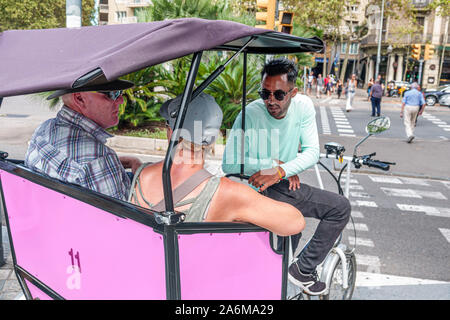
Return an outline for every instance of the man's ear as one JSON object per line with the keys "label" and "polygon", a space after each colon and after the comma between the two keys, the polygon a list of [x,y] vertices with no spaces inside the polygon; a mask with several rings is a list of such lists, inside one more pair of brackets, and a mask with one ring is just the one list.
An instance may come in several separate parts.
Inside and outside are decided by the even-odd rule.
{"label": "man's ear", "polygon": [[291,93],[291,97],[294,97],[298,92],[298,88],[296,87],[294,87]]}
{"label": "man's ear", "polygon": [[85,107],[85,100],[83,95],[81,92],[77,92],[72,94],[72,101],[73,103],[78,109],[83,110]]}

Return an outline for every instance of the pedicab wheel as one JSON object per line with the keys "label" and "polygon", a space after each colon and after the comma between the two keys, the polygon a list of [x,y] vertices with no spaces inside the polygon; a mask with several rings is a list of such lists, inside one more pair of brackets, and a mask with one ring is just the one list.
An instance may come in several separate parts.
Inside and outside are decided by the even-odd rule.
{"label": "pedicab wheel", "polygon": [[346,254],[348,275],[348,285],[347,289],[344,289],[342,283],[343,270],[342,269],[342,262],[339,258],[333,269],[328,293],[325,295],[321,295],[320,298],[322,300],[351,300],[355,286],[357,269],[356,266],[356,259],[354,253]]}

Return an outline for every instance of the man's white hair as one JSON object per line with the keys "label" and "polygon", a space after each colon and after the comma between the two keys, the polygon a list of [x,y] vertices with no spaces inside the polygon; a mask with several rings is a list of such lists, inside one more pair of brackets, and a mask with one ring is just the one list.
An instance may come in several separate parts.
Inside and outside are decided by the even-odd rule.
{"label": "man's white hair", "polygon": [[419,86],[417,82],[413,82],[411,85],[411,89],[418,89]]}

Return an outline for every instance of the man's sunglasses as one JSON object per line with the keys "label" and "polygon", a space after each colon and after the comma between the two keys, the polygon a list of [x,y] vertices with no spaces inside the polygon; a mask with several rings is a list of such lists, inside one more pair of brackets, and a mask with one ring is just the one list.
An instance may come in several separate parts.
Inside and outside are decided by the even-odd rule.
{"label": "man's sunglasses", "polygon": [[286,92],[282,90],[277,90],[274,92],[271,91],[266,89],[262,89],[259,91],[258,92],[261,98],[261,99],[265,100],[269,99],[270,95],[273,94],[276,100],[280,101],[284,100],[285,96],[293,90],[293,87],[292,89],[287,92]]}
{"label": "man's sunglasses", "polygon": [[122,94],[122,90],[118,90],[114,91],[99,91],[99,93],[101,93],[105,95],[109,98],[114,101],[118,99]]}

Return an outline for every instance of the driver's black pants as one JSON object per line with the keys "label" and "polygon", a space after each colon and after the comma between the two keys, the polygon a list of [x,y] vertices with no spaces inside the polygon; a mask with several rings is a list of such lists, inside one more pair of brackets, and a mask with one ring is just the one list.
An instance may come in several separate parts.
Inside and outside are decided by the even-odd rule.
{"label": "driver's black pants", "polygon": [[[303,273],[311,273],[325,258],[349,220],[351,212],[351,208],[349,200],[339,194],[320,189],[301,183],[300,188],[294,191],[289,190],[289,180],[283,180],[278,183],[268,188],[263,194],[275,200],[288,203],[300,210],[304,217],[311,217],[321,220],[313,236],[298,258],[298,262],[300,269]],[[293,236],[292,240],[295,249],[302,234]]]}

